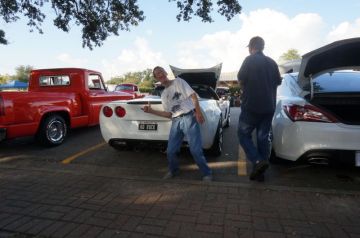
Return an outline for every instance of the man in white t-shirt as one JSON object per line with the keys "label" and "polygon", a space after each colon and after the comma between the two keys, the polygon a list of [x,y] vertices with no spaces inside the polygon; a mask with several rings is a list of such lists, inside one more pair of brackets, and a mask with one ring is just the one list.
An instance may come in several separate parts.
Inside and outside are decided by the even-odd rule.
{"label": "man in white t-shirt", "polygon": [[165,175],[164,179],[172,178],[179,174],[179,165],[177,155],[185,136],[187,137],[191,153],[194,159],[203,175],[203,181],[212,181],[212,174],[205,157],[203,153],[201,136],[199,123],[200,124],[204,123],[204,118],[200,108],[196,92],[182,79],[178,77],[174,80],[168,80],[167,73],[162,67],[158,66],[153,69],[153,75],[165,88],[161,95],[164,111],[155,110],[149,105],[143,107],[143,112],[150,113],[160,116],[170,118],[172,119],[172,124],[169,135],[167,151],[167,157],[169,164],[169,172]]}

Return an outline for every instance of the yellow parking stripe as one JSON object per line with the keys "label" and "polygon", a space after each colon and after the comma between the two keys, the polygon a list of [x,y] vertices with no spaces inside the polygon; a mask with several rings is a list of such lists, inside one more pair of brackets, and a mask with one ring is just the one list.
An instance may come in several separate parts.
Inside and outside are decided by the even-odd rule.
{"label": "yellow parking stripe", "polygon": [[238,156],[239,154],[238,159],[238,176],[246,176],[247,174],[247,162],[245,154],[242,147],[240,146],[242,145],[239,145]]}
{"label": "yellow parking stripe", "polygon": [[64,164],[68,164],[70,163],[77,158],[83,155],[99,148],[105,145],[106,144],[108,143],[104,142],[89,148],[85,150],[75,154],[65,159],[60,163]]}

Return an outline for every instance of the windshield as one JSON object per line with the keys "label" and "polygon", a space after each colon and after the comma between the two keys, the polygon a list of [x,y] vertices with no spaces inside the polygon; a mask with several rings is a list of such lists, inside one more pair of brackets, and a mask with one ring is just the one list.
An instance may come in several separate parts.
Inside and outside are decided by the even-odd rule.
{"label": "windshield", "polygon": [[118,91],[132,91],[133,90],[133,86],[129,85],[118,85],[115,90]]}

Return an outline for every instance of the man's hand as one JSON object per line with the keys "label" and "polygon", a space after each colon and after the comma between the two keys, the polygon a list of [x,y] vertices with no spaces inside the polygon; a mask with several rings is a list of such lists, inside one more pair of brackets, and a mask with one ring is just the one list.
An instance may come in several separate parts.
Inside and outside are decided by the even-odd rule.
{"label": "man's hand", "polygon": [[205,120],[201,111],[202,110],[196,110],[195,112],[195,116],[197,121],[199,124],[203,124],[205,121]]}
{"label": "man's hand", "polygon": [[149,113],[153,112],[152,111],[151,105],[149,100],[147,105],[146,105],[142,108],[141,108],[144,112]]}

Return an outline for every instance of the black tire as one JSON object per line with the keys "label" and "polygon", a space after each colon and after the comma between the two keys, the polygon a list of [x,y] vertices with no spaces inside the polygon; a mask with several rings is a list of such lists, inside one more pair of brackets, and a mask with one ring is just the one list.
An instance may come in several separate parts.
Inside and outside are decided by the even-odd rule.
{"label": "black tire", "polygon": [[209,154],[216,157],[220,156],[222,152],[223,140],[223,132],[221,122],[221,120],[218,125],[217,131],[215,136],[214,141],[210,149],[209,150]]}
{"label": "black tire", "polygon": [[230,108],[228,109],[229,111],[227,113],[227,119],[224,127],[227,128],[230,126]]}
{"label": "black tire", "polygon": [[68,127],[63,117],[57,114],[52,114],[48,116],[42,121],[42,122],[37,133],[36,138],[40,144],[47,146],[57,146],[63,143],[67,135],[67,131]]}

